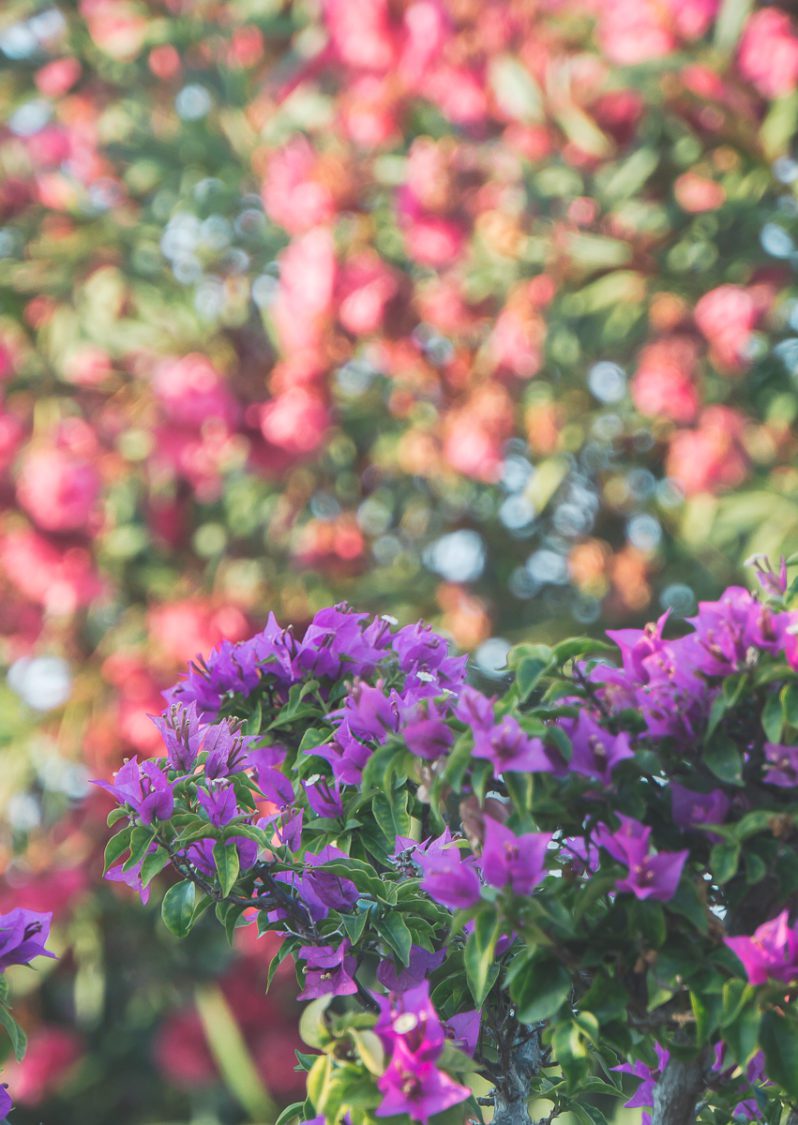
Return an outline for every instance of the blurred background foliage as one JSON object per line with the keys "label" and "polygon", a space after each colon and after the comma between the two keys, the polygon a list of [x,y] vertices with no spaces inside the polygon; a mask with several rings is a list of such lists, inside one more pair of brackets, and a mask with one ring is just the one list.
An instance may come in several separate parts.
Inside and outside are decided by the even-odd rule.
{"label": "blurred background foliage", "polygon": [[147,718],[182,665],[223,638],[241,639],[271,611],[299,626],[320,606],[340,599],[408,621],[423,616],[448,632],[488,679],[500,670],[509,643],[644,621],[670,608],[677,618],[739,574],[745,556],[798,546],[798,477],[793,423],[798,409],[797,168],[798,36],[793,5],[702,0],[5,0],[0,20],[0,660],[7,674],[0,692],[2,907],[55,908],[60,961],[14,979],[21,1017],[32,1033],[28,1060],[4,1071],[18,1102],[16,1125],[267,1121],[296,1090],[291,973],[262,996],[267,949],[223,947],[209,926],[180,949],[122,888],[98,886],[107,805],[87,779],[110,774],[126,756],[158,753],[158,734]]}

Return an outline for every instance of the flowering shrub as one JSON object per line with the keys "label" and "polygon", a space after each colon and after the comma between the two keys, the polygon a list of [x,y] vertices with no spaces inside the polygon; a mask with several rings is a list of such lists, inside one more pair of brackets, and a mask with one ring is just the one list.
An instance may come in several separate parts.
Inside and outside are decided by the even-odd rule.
{"label": "flowering shrub", "polygon": [[798,921],[794,919],[798,761],[798,615],[786,574],[757,563],[762,594],[732,586],[716,602],[701,602],[688,630],[670,637],[666,616],[646,628],[610,632],[609,643],[576,638],[553,646],[521,644],[510,653],[511,683],[493,698],[466,684],[466,660],[449,655],[444,639],[422,624],[401,627],[339,606],[319,612],[300,638],[270,617],[264,630],[245,642],[221,645],[176,684],[158,724],[167,755],[141,763],[131,758],[106,787],[120,803],[109,819],[124,825],[107,846],[108,874],[148,895],[150,882],[170,864],[179,877],[163,896],[162,917],[174,934],[185,936],[204,912],[212,909],[231,937],[240,926],[284,936],[270,971],[292,955],[307,1006],[299,1028],[311,1053],[297,1053],[307,1077],[307,1100],[287,1109],[280,1120],[369,1122],[382,1117],[460,1122],[492,1104],[496,1123],[528,1123],[530,1097],[551,1103],[550,1119],[570,1109],[583,1121],[604,1121],[600,1104],[629,1095],[619,1074],[638,1080],[628,1105],[646,1107],[656,1125],[739,1116],[778,1121],[781,1108],[798,1098]]}
{"label": "flowering shrub", "polygon": [[[10,1039],[14,1053],[18,1061],[24,1056],[26,1045],[26,1037],[21,1027],[16,1023],[9,1010],[9,987],[4,971],[13,965],[26,965],[39,956],[54,957],[53,953],[44,948],[49,934],[51,915],[46,913],[36,913],[20,907],[0,916],[0,1023]],[[14,1105],[4,1082],[0,1087],[0,1116],[4,1119]]]}
{"label": "flowering shrub", "polygon": [[[144,1085],[166,1121],[188,1112],[156,1083],[171,1065],[152,1045],[178,1023],[203,1019],[168,943],[145,965],[151,922],[91,882],[106,806],[85,796],[87,776],[109,777],[124,756],[156,754],[160,736],[147,718],[181,664],[223,640],[242,641],[265,603],[297,623],[340,598],[408,620],[431,618],[491,674],[511,642],[533,627],[551,644],[577,629],[638,620],[658,604],[680,617],[732,577],[735,561],[757,548],[775,552],[798,524],[798,479],[795,474],[795,134],[798,34],[791,6],[693,0],[557,0],[400,0],[5,0],[0,29],[0,653],[4,736],[15,749],[2,802],[2,860],[10,905],[73,887],[55,921],[70,953],[42,982],[26,1023],[49,1051],[54,1027],[72,1033],[94,1065],[79,1076],[101,1083],[84,1105],[57,1110],[84,1125],[98,1103],[138,1118]],[[233,1012],[261,1073],[267,1054],[251,1013]],[[135,959],[154,999],[144,1019],[127,968]],[[122,1066],[107,1032],[123,1019],[133,1025]],[[223,966],[220,996],[234,967],[218,949],[201,963]],[[51,1078],[69,1053],[60,1042],[49,1057]],[[18,1083],[20,1091],[61,1089],[50,1080]],[[157,1054],[144,1084],[139,1068]]]}

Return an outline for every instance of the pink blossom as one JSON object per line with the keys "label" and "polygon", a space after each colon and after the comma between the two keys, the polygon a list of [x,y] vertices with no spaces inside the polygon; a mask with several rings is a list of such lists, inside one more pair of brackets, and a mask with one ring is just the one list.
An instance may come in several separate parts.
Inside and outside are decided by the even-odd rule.
{"label": "pink blossom", "polygon": [[277,295],[272,308],[273,319],[282,350],[286,353],[303,352],[319,367],[324,367],[323,342],[331,321],[336,270],[334,245],[331,231],[324,227],[316,227],[294,239],[280,257],[280,281]]}
{"label": "pink blossom", "polygon": [[330,424],[329,411],[323,400],[317,394],[302,388],[284,392],[262,406],[260,412],[260,430],[266,441],[295,456],[305,456],[319,448]]}
{"label": "pink blossom", "polygon": [[633,401],[640,413],[648,417],[665,417],[677,422],[690,422],[697,416],[700,400],[695,381],[697,361],[697,350],[693,342],[684,337],[673,336],[651,343],[641,351],[638,360],[638,367],[632,379],[630,388]]}
{"label": "pink blossom", "polygon": [[740,42],[738,57],[739,69],[744,78],[751,82],[763,97],[771,99],[790,93],[798,86],[798,36],[787,12],[769,7],[754,12],[748,21]]}
{"label": "pink blossom", "polygon": [[711,345],[712,356],[723,371],[734,373],[741,371],[748,364],[746,350],[762,310],[754,295],[742,286],[727,284],[707,292],[696,304],[694,314],[696,325]]}
{"label": "pink blossom", "polygon": [[35,1106],[58,1090],[69,1072],[81,1058],[83,1047],[80,1037],[74,1032],[54,1025],[42,1025],[31,1033],[24,1059],[18,1063],[12,1062],[4,1075],[12,1085],[14,1096],[23,1105]]}
{"label": "pink blossom", "polygon": [[79,607],[87,605],[100,596],[105,589],[94,568],[88,551],[78,547],[61,547],[33,531],[12,531],[0,541],[0,565],[13,585],[27,598],[56,614],[71,614]]}
{"label": "pink blossom", "polygon": [[153,376],[153,388],[169,422],[198,431],[208,419],[220,420],[228,428],[234,424],[237,414],[237,403],[223,377],[206,357],[199,353],[192,353],[180,358],[170,358],[158,363]]}
{"label": "pink blossom", "polygon": [[65,57],[60,59],[56,59],[42,66],[36,73],[35,78],[36,86],[46,96],[54,98],[64,94],[78,81],[82,69],[78,60],[73,57]]}
{"label": "pink blossom", "polygon": [[789,925],[788,913],[785,909],[781,914],[759,926],[751,936],[728,937],[723,940],[742,962],[750,985],[761,985],[772,979],[787,983],[798,979],[798,927]]}
{"label": "pink blossom", "polygon": [[299,234],[315,226],[325,224],[334,217],[337,209],[333,191],[317,175],[319,159],[305,136],[297,135],[270,157],[262,192],[264,207],[269,217],[292,234]]}
{"label": "pink blossom", "polygon": [[96,467],[88,461],[64,449],[53,447],[44,447],[29,451],[23,461],[17,483],[17,496],[20,504],[42,529],[49,531],[58,532],[86,530],[100,493],[101,483]]}
{"label": "pink blossom", "polygon": [[346,330],[356,336],[372,334],[382,327],[388,305],[399,291],[399,279],[395,272],[374,254],[364,253],[356,256],[343,266],[339,275],[336,290],[338,305],[338,319]]}
{"label": "pink blossom", "polygon": [[711,492],[733,488],[747,477],[749,464],[742,442],[744,420],[740,412],[724,406],[711,406],[702,411],[697,429],[680,431],[672,437],[666,463],[666,471],[688,497],[703,492]]}

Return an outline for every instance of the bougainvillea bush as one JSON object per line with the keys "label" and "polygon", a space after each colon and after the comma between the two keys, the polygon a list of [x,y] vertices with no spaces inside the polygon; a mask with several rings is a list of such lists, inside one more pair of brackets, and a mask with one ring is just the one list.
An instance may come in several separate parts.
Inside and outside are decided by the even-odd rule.
{"label": "bougainvillea bush", "polygon": [[164,868],[177,875],[162,898],[163,921],[182,937],[210,910],[232,937],[240,926],[284,937],[269,972],[292,956],[306,1007],[300,1026],[307,1049],[296,1056],[307,1075],[307,1099],[285,1110],[282,1122],[466,1121],[490,1106],[496,1123],[527,1125],[531,1098],[547,1122],[570,1109],[580,1122],[602,1122],[618,1099],[643,1108],[656,1125],[760,1119],[775,1123],[798,1099],[798,923],[796,919],[798,805],[798,611],[790,608],[798,589],[760,561],[761,593],[733,586],[677,629],[666,620],[609,633],[609,642],[580,639],[514,648],[506,689],[491,697],[466,684],[466,661],[423,623],[401,627],[340,605],[320,612],[301,637],[272,618],[248,641],[217,648],[175,685],[158,724],[166,756],[127,762],[105,786],[119,802],[107,851],[108,877],[147,893]]}
{"label": "bougainvillea bush", "polygon": [[[107,806],[86,797],[88,776],[109,777],[125,756],[158,753],[158,733],[147,718],[180,665],[223,640],[243,641],[265,605],[298,624],[340,598],[408,622],[425,615],[490,671],[531,627],[546,642],[672,609],[675,619],[730,580],[739,559],[796,537],[796,318],[794,304],[798,34],[792,5],[694,0],[4,0],[0,23],[0,663],[12,673],[0,689],[5,769],[0,784],[0,908],[50,909],[67,956],[34,976],[25,1003],[32,1048],[15,1082],[34,1119],[84,1124],[92,1112],[139,1119],[143,1082],[162,1120],[188,1114],[187,1097],[223,1118],[237,1111],[195,1080],[211,1053],[188,974],[146,913],[134,919],[116,887],[97,892],[92,879]],[[226,995],[251,1061],[234,1072],[279,1078],[255,1017],[226,979],[240,971],[199,926],[190,949]],[[181,1053],[175,1028],[193,1028]]]}

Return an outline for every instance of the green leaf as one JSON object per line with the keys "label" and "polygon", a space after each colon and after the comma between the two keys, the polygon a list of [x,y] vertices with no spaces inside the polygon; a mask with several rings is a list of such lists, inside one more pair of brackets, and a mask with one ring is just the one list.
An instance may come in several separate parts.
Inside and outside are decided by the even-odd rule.
{"label": "green leaf", "polygon": [[722,885],[730,881],[736,875],[741,855],[740,845],[736,843],[718,843],[712,849],[710,855],[710,867],[717,882]]}
{"label": "green leaf", "polygon": [[115,864],[122,854],[129,850],[132,828],[126,828],[119,832],[109,840],[105,848],[104,857],[104,865],[103,869],[104,873]]}
{"label": "green leaf", "polygon": [[781,742],[785,719],[780,694],[770,694],[763,708],[761,720],[763,729],[769,741],[777,744]]}
{"label": "green leaf", "polygon": [[328,994],[313,1000],[309,1003],[302,1013],[299,1024],[299,1033],[302,1040],[306,1045],[318,1049],[323,1049],[330,1043],[331,1039],[324,1017],[326,1011],[333,999],[332,995]]}
{"label": "green leaf", "polygon": [[523,657],[514,664],[515,670],[515,679],[518,689],[519,699],[522,703],[527,700],[543,676],[554,667],[555,662],[552,649],[545,645],[523,645],[524,653]]}
{"label": "green leaf", "polygon": [[352,915],[347,915],[342,918],[342,923],[345,931],[352,945],[356,946],[361,938],[368,921],[368,911],[364,910],[356,914]]}
{"label": "green leaf", "polygon": [[489,910],[484,910],[476,916],[474,928],[467,939],[464,952],[464,961],[468,986],[477,1007],[481,1007],[498,974],[494,975],[491,971],[495,964],[494,958],[496,945],[501,929],[499,917]]}
{"label": "green leaf", "polygon": [[213,849],[213,856],[222,892],[225,897],[230,893],[238,877],[240,867],[237,846],[233,843],[216,842]]}
{"label": "green leaf", "polygon": [[265,992],[268,992],[276,974],[281,964],[291,953],[291,944],[285,940],[280,946],[274,956],[269,963],[265,988]]}
{"label": "green leaf", "polygon": [[767,159],[772,160],[783,153],[795,135],[798,122],[798,92],[793,91],[774,100],[760,130],[760,139]]}
{"label": "green leaf", "polygon": [[350,1034],[358,1054],[368,1071],[375,1076],[380,1076],[384,1072],[385,1066],[384,1050],[380,1039],[373,1031],[351,1029]]}
{"label": "green leaf", "polygon": [[165,848],[159,846],[155,851],[146,855],[142,863],[140,878],[142,886],[146,886],[170,863],[170,857]]}
{"label": "green leaf", "polygon": [[378,792],[374,797],[372,803],[372,809],[374,817],[383,834],[393,847],[396,836],[409,836],[411,829],[411,818],[407,808],[409,793],[406,787],[386,793]]}
{"label": "green leaf", "polygon": [[742,786],[742,756],[732,740],[722,733],[716,733],[705,747],[703,754],[703,760],[705,764],[716,777],[728,784]]}
{"label": "green leaf", "polygon": [[107,823],[108,827],[112,827],[120,820],[128,818],[130,814],[127,810],[121,807],[117,807],[110,811],[107,818]]}
{"label": "green leaf", "polygon": [[0,1006],[0,1023],[6,1031],[11,1042],[16,1059],[20,1062],[24,1055],[27,1044],[27,1038],[24,1031],[16,1022],[7,1008]]}
{"label": "green leaf", "polygon": [[509,992],[517,1007],[519,1022],[529,1024],[548,1019],[555,1015],[570,994],[572,983],[570,974],[559,961],[550,957],[537,957],[529,966],[526,971],[516,977]]}
{"label": "green leaf", "polygon": [[133,829],[130,838],[130,854],[127,860],[123,864],[123,871],[129,871],[143,861],[143,859],[153,841],[154,833],[154,829],[147,827],[137,827]]}
{"label": "green leaf", "polygon": [[595,656],[617,652],[617,646],[589,637],[578,637],[565,640],[555,645],[552,651],[556,662],[561,665],[576,658],[585,659],[591,656]]}
{"label": "green leaf", "polygon": [[330,739],[331,731],[327,728],[323,728],[311,726],[307,728],[304,732],[298,748],[298,753],[302,754],[325,744]]}
{"label": "green leaf", "polygon": [[274,1125],[292,1125],[293,1122],[300,1122],[303,1118],[304,1102],[296,1102],[286,1107],[279,1115]]}
{"label": "green leaf", "polygon": [[409,965],[410,952],[412,944],[412,935],[401,915],[395,911],[391,911],[377,921],[376,928],[387,944],[405,966]]}
{"label": "green leaf", "polygon": [[714,39],[716,47],[724,53],[732,54],[753,7],[754,0],[724,0],[716,20]]}
{"label": "green leaf", "polygon": [[767,1077],[784,1090],[790,1098],[798,1098],[798,1021],[771,1010],[763,1014],[759,1034],[759,1041],[765,1055]]}
{"label": "green leaf", "polygon": [[508,54],[495,56],[490,62],[488,76],[490,85],[496,99],[504,112],[519,121],[527,124],[540,121],[543,117],[543,105],[541,92],[535,79],[526,66],[518,59]]}
{"label": "green leaf", "polygon": [[186,879],[171,887],[166,893],[162,902],[161,911],[163,921],[166,927],[176,936],[181,938],[186,936],[190,931],[194,920],[194,911],[196,896],[196,889],[194,883]]}

